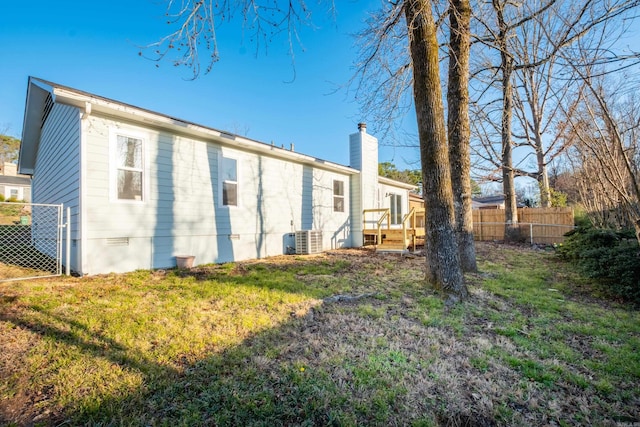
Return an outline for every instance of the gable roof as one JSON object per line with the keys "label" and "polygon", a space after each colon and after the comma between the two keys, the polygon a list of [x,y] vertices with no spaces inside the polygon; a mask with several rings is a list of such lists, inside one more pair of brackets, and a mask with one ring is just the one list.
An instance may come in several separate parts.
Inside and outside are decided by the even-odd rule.
{"label": "gable roof", "polygon": [[13,176],[5,175],[0,175],[0,184],[4,184],[24,186],[30,186],[31,184],[31,179],[26,177]]}
{"label": "gable roof", "polygon": [[505,202],[505,198],[504,195],[492,195],[490,196],[474,197],[472,200],[485,205],[492,204],[500,204]]}
{"label": "gable roof", "polygon": [[217,129],[201,125],[142,108],[103,97],[34,77],[29,77],[21,143],[18,166],[19,173],[31,175],[34,173],[35,162],[40,139],[41,125],[47,106],[47,99],[50,95],[52,102],[75,106],[85,115],[97,113],[116,118],[125,119],[143,123],[147,126],[151,126],[173,132],[216,142],[222,145],[250,151],[309,165],[328,170],[346,174],[358,174],[359,170],[321,159]]}
{"label": "gable roof", "polygon": [[403,182],[380,176],[378,178],[378,182],[382,184],[386,184],[405,189],[410,190],[414,190],[418,187],[417,186]]}

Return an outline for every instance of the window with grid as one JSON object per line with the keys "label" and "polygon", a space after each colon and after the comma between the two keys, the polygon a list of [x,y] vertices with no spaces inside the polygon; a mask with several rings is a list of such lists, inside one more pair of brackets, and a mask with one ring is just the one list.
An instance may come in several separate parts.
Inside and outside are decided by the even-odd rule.
{"label": "window with grid", "polygon": [[334,212],[344,212],[345,207],[344,192],[344,182],[339,180],[333,180],[333,208]]}
{"label": "window with grid", "polygon": [[402,223],[402,196],[398,194],[390,194],[390,206],[391,224],[397,225]]}
{"label": "window with grid", "polygon": [[143,177],[144,173],[143,164],[143,143],[142,139],[121,135],[117,135],[116,139],[115,172],[116,181],[115,185],[117,190],[116,192],[118,200],[124,200],[143,201]]}
{"label": "window with grid", "polygon": [[223,206],[238,206],[238,193],[237,160],[233,158],[223,156],[221,163],[222,198]]}

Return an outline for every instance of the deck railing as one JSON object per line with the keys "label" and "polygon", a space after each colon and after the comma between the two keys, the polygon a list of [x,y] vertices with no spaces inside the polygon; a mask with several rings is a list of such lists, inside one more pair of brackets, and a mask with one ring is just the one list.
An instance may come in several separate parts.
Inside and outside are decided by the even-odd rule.
{"label": "deck railing", "polygon": [[373,214],[378,213],[382,213],[382,215],[378,218],[376,222],[377,236],[377,244],[380,244],[382,241],[382,225],[386,219],[387,225],[387,229],[391,229],[390,216],[390,208],[379,208],[377,209],[367,209],[363,210],[363,230],[367,230],[367,213]]}
{"label": "deck railing", "polygon": [[[383,229],[391,230],[391,216],[389,208],[380,208],[378,209],[369,209],[363,210],[363,230],[370,230],[368,235],[372,235],[371,231],[375,230],[377,238],[376,243],[378,245],[382,244]],[[418,234],[423,235],[423,233],[418,233],[417,228],[424,226],[415,224],[418,219],[424,217],[424,209],[412,207],[409,212],[402,217],[401,226],[403,245],[404,250],[408,248],[407,241],[410,234],[414,248]],[[371,214],[380,214],[370,220]]]}
{"label": "deck railing", "polygon": [[[411,231],[412,246],[415,248],[416,245],[417,231],[416,221],[418,217],[424,217],[425,209],[412,207],[409,212],[404,216],[402,221],[403,237],[403,242],[404,250],[408,249],[407,248],[407,232],[409,228],[412,232]],[[422,222],[424,223],[424,218]],[[409,227],[406,225],[409,224]],[[421,226],[424,227],[424,225]]]}

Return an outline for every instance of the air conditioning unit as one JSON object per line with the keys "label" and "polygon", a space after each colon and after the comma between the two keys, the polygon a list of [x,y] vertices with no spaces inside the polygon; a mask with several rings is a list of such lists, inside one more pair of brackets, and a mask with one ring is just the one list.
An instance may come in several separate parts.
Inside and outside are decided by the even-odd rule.
{"label": "air conditioning unit", "polygon": [[302,231],[296,231],[295,238],[296,254],[311,254],[318,253],[322,252],[322,232],[317,230],[304,230]]}

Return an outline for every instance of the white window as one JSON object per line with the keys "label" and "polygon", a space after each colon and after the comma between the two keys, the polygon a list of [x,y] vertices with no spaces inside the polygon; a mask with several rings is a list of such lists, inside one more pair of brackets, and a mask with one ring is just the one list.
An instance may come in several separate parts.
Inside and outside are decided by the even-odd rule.
{"label": "white window", "polygon": [[112,160],[114,165],[112,171],[112,175],[114,191],[113,192],[115,200],[132,201],[140,201],[144,200],[144,160],[143,155],[144,151],[143,140],[140,138],[121,134],[117,134],[112,142]]}
{"label": "white window", "polygon": [[345,208],[344,193],[344,181],[334,180],[333,183],[333,208],[334,212],[344,212]]}
{"label": "white window", "polygon": [[220,168],[222,187],[222,204],[225,206],[238,206],[238,180],[237,159],[222,156]]}
{"label": "white window", "polygon": [[393,194],[393,192],[390,196],[390,206],[391,224],[397,225],[402,223],[402,196],[398,194]]}
{"label": "white window", "polygon": [[19,197],[19,190],[16,188],[11,188],[10,191],[10,198],[13,199],[18,199]]}

